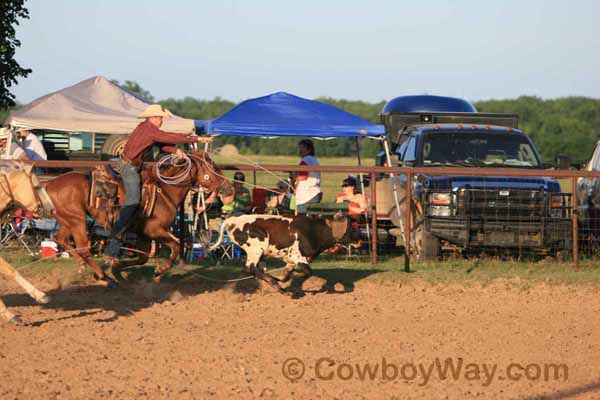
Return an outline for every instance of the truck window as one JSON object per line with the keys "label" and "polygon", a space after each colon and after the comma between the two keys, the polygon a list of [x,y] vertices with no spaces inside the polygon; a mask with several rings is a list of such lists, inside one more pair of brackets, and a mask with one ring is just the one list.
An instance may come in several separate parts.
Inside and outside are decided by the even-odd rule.
{"label": "truck window", "polygon": [[514,134],[506,133],[476,132],[436,131],[427,134],[424,139],[422,149],[423,165],[450,165],[461,166],[494,167],[538,168],[541,164],[530,142],[526,137]]}
{"label": "truck window", "polygon": [[402,161],[405,162],[415,162],[416,160],[416,142],[417,142],[414,136],[411,136],[407,143],[406,150]]}
{"label": "truck window", "polygon": [[397,148],[395,152],[401,162],[403,159],[403,155],[406,150],[406,147],[408,143],[408,136],[403,135],[400,139],[400,143]]}

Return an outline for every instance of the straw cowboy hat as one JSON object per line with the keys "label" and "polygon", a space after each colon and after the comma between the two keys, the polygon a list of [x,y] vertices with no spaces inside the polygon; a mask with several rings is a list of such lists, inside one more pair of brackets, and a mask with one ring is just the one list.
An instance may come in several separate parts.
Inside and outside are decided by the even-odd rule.
{"label": "straw cowboy hat", "polygon": [[149,106],[148,106],[145,111],[138,116],[138,118],[161,117],[168,118],[173,116],[173,115],[170,111],[165,108],[164,108],[159,104],[153,104]]}
{"label": "straw cowboy hat", "polygon": [[10,134],[11,132],[9,128],[0,128],[0,139],[8,139],[10,138]]}

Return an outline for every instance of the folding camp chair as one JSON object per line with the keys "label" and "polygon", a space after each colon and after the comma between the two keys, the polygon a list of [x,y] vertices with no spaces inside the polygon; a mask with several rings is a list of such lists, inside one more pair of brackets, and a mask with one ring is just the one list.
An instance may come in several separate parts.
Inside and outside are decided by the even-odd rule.
{"label": "folding camp chair", "polygon": [[[222,242],[216,249],[211,252],[212,257],[218,260],[233,260],[240,257],[240,253],[239,248],[235,245],[227,235],[227,233],[225,230]],[[218,233],[221,228],[220,223],[216,231],[213,231],[213,241],[216,241],[218,237]]]}
{"label": "folding camp chair", "polygon": [[4,247],[8,247],[15,242],[21,245],[30,256],[35,256],[43,239],[43,235],[40,231],[35,229],[35,224],[29,219],[23,216],[15,217],[14,216],[0,226],[0,248]]}

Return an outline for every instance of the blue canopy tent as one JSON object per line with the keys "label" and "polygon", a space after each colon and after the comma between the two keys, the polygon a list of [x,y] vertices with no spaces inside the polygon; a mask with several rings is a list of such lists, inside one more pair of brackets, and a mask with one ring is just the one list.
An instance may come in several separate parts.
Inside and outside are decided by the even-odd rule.
{"label": "blue canopy tent", "polygon": [[[358,146],[358,138],[365,137],[381,140],[385,142],[385,129],[383,125],[374,124],[359,117],[328,104],[303,98],[284,92],[278,92],[265,96],[246,100],[221,116],[211,120],[195,120],[196,133],[211,135],[224,135],[254,137],[296,137],[300,136],[320,139],[333,138],[356,138]],[[364,185],[363,177],[360,173],[360,183],[364,191]],[[370,239],[369,227],[367,223],[367,232]],[[357,158],[360,165],[360,150]]]}
{"label": "blue canopy tent", "polygon": [[278,92],[262,97],[246,100],[221,116],[212,120],[195,120],[196,132],[211,135],[223,135],[269,137],[304,136],[319,138],[344,137],[375,137],[380,138],[385,136],[385,129],[383,125],[374,124],[334,106],[317,101],[305,99],[285,92]]}

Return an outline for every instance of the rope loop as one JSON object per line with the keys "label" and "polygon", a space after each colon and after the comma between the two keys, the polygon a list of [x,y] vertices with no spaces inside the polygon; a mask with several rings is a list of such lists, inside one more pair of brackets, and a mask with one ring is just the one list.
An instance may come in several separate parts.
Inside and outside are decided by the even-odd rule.
{"label": "rope loop", "polygon": [[[159,180],[164,183],[168,185],[176,185],[181,183],[185,181],[189,176],[192,166],[192,161],[186,153],[182,160],[176,154],[170,154],[163,157],[157,162],[155,166],[156,170],[156,174]],[[179,172],[172,176],[166,176],[161,173],[160,169],[164,166],[169,166],[169,165],[180,168],[183,168]]]}

